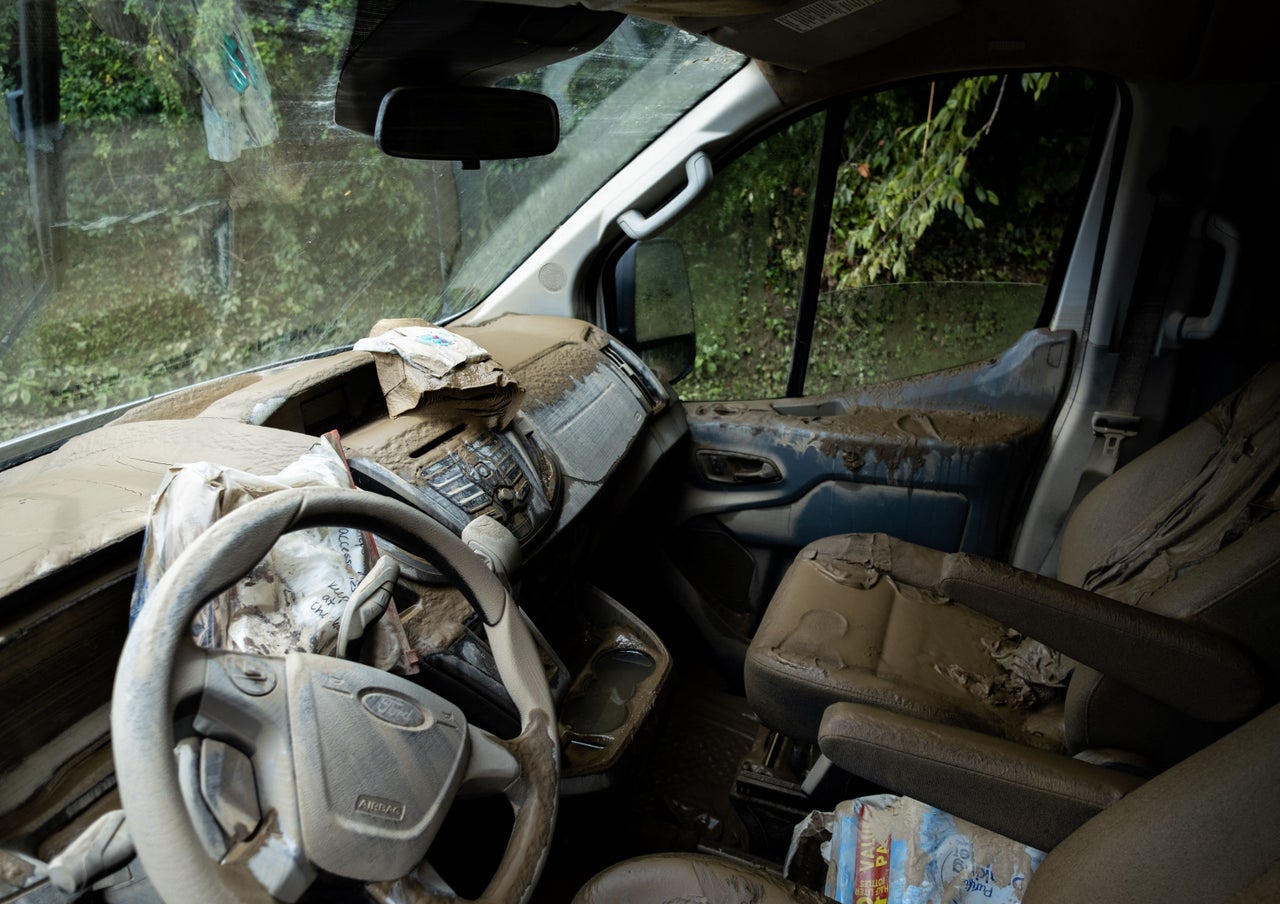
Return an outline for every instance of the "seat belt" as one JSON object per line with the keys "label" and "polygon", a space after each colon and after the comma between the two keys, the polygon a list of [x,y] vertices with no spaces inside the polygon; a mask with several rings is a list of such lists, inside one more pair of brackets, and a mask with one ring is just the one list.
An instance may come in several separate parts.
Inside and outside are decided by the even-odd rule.
{"label": "seat belt", "polygon": [[[1092,414],[1094,442],[1084,466],[1071,505],[1071,511],[1094,488],[1116,470],[1123,441],[1137,435],[1141,424],[1137,409],[1148,366],[1157,348],[1164,326],[1178,261],[1188,242],[1194,212],[1184,184],[1172,185],[1166,183],[1158,192],[1134,294],[1118,347],[1116,370],[1103,408]],[[1189,171],[1171,164],[1182,155],[1173,153],[1163,173]]]}
{"label": "seat belt", "polygon": [[1072,507],[1117,469],[1122,444],[1124,440],[1137,436],[1142,420],[1136,412],[1148,364],[1154,352],[1164,320],[1164,301],[1154,291],[1145,295],[1136,309],[1130,312],[1119,350],[1116,371],[1103,409],[1093,413],[1091,423],[1094,434],[1094,441],[1077,487]]}

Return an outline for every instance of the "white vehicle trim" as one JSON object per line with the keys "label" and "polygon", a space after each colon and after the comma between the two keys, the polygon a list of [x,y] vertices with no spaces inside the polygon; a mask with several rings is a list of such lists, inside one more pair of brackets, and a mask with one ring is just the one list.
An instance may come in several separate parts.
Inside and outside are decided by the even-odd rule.
{"label": "white vehicle trim", "polygon": [[456,322],[474,324],[510,312],[581,317],[583,310],[574,298],[580,298],[586,263],[605,241],[622,234],[616,219],[628,209],[652,209],[686,182],[686,160],[699,149],[711,153],[731,138],[781,110],[783,105],[757,66],[749,64],[693,108],[612,177],[481,303]]}

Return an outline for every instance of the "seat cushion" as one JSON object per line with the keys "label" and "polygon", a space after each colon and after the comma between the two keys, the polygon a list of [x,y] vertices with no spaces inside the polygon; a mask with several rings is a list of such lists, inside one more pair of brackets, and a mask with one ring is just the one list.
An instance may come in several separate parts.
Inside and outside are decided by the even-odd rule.
{"label": "seat cushion", "polygon": [[826,896],[753,867],[704,855],[666,854],[641,857],[609,867],[587,883],[573,899],[573,904],[675,904],[679,902],[720,904],[833,904]]}
{"label": "seat cushion", "polygon": [[923,575],[939,553],[881,535],[852,535],[823,538],[804,548],[786,574],[766,612],[747,653],[744,674],[747,696],[764,723],[790,737],[814,742],[823,712],[830,703],[844,701],[866,703],[925,719],[980,730],[1056,752],[1063,749],[1061,707],[1029,696],[991,656],[1007,639],[1007,630],[996,622],[912,585],[902,578],[915,571]]}

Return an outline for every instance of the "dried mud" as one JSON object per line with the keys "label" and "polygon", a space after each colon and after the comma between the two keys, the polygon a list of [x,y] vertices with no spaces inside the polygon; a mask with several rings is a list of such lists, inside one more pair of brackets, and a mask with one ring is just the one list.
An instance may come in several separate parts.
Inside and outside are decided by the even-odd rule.
{"label": "dried mud", "polygon": [[554,403],[571,391],[588,376],[602,366],[604,360],[600,352],[588,345],[574,342],[565,342],[552,347],[528,360],[513,371],[515,376],[525,388],[529,399],[536,404],[543,405]]}
{"label": "dried mud", "polygon": [[971,455],[982,449],[1013,443],[1035,435],[1044,423],[1034,418],[991,411],[914,410],[859,408],[837,415],[798,415],[779,413],[770,405],[711,403],[694,407],[694,415],[730,428],[740,426],[756,437],[767,431],[775,436],[777,444],[802,453],[813,447],[823,456],[842,462],[851,474],[879,464],[886,465],[890,478],[904,462],[916,470],[925,467],[926,456],[940,455],[943,462],[957,455]]}

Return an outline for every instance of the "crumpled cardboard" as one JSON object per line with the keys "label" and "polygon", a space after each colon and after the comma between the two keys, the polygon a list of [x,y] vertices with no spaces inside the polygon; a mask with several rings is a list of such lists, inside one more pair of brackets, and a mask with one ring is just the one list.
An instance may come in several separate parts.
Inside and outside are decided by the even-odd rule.
{"label": "crumpled cardboard", "polygon": [[506,427],[518,411],[525,392],[482,347],[457,333],[419,321],[379,321],[368,338],[357,341],[354,350],[372,352],[389,413],[393,418],[423,406],[447,406],[456,412],[482,422],[493,430]]}

